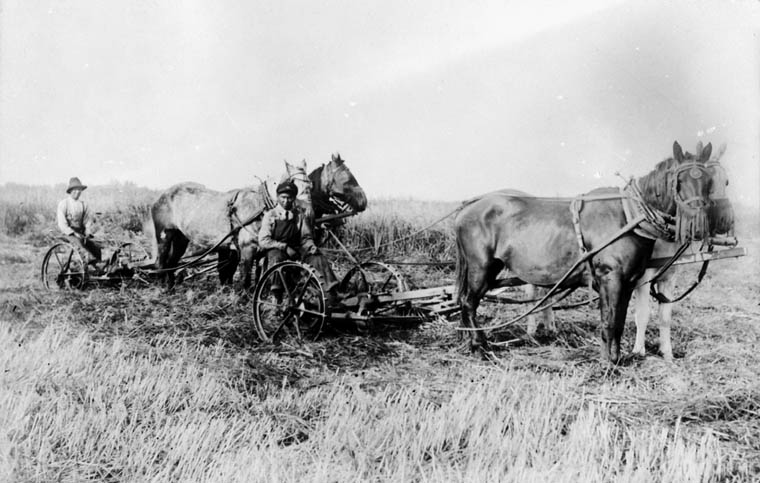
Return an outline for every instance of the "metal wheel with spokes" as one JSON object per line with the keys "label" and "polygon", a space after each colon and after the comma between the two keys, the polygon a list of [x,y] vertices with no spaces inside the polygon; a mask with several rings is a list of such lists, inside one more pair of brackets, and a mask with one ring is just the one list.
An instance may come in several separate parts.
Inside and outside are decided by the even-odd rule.
{"label": "metal wheel with spokes", "polygon": [[318,276],[313,268],[298,262],[286,261],[274,265],[263,274],[256,286],[253,297],[254,327],[261,340],[268,342],[275,342],[289,338],[294,338],[300,341],[307,340],[315,340],[321,332],[326,316],[325,296]]}
{"label": "metal wheel with spokes", "polygon": [[41,279],[44,286],[49,289],[56,290],[62,290],[81,289],[87,280],[86,266],[82,257],[76,247],[66,242],[58,242],[49,249],[44,258],[41,269]]}
{"label": "metal wheel with spokes", "polygon": [[369,261],[361,264],[362,265],[352,267],[344,277],[340,284],[340,290],[345,294],[355,295],[361,293],[374,293],[372,294],[399,292],[408,290],[406,282],[399,272],[390,266],[381,262]]}

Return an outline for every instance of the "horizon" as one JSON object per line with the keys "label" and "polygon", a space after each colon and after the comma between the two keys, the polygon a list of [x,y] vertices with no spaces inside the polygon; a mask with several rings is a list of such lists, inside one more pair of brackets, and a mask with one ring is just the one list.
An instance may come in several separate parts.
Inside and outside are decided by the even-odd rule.
{"label": "horizon", "polygon": [[[132,187],[137,190],[151,192],[159,196],[171,187],[161,188],[153,188],[141,185],[128,180],[125,181],[113,180],[103,184],[93,184],[87,185],[87,189],[83,191],[82,199],[89,203],[98,203],[97,198],[89,200],[87,191],[93,188],[97,191],[98,190],[124,186]],[[416,203],[445,204],[465,203],[469,199],[456,200],[416,198],[417,197],[407,195],[375,196],[367,193],[368,201],[383,202],[391,202],[404,201]],[[17,187],[21,189],[27,189],[31,191],[39,189],[52,191],[60,187],[60,198],[62,199],[68,195],[64,192],[68,183],[40,184],[30,184],[14,182],[3,182],[0,187]],[[760,212],[760,203],[750,203],[740,200],[731,200],[732,204],[734,208],[744,211]],[[218,191],[232,191],[230,190],[215,190]],[[367,210],[371,208],[369,202]],[[486,193],[481,193],[482,196],[491,192]],[[584,193],[577,193],[578,196]],[[564,198],[568,196],[561,196]]]}

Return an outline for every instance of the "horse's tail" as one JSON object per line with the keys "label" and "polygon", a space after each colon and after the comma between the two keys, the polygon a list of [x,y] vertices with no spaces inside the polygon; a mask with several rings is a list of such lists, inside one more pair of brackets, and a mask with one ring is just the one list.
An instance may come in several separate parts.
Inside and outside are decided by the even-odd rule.
{"label": "horse's tail", "polygon": [[149,209],[146,215],[142,221],[142,227],[144,235],[150,240],[151,245],[151,249],[150,253],[153,261],[156,262],[158,257],[158,241],[156,235],[156,231],[152,214],[152,209]]}
{"label": "horse's tail", "polygon": [[469,293],[468,276],[468,261],[458,232],[456,236],[457,251],[456,268],[456,274],[455,278],[456,282],[457,300],[461,303],[466,298]]}

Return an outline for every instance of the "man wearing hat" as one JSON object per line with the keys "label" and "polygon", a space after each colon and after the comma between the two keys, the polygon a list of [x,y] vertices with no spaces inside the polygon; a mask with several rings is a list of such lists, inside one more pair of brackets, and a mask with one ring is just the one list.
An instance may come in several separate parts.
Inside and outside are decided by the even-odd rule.
{"label": "man wearing hat", "polygon": [[[267,259],[270,267],[279,262],[286,260],[296,260],[301,259],[319,271],[324,278],[325,290],[328,294],[334,296],[338,283],[329,263],[314,244],[310,222],[305,213],[296,206],[295,200],[298,190],[292,180],[277,185],[277,206],[265,213],[258,236],[259,245],[262,249],[267,250]],[[282,291],[282,287],[272,286],[272,292]]]}
{"label": "man wearing hat", "polygon": [[93,264],[101,260],[101,248],[87,235],[87,223],[89,219],[89,211],[85,202],[79,199],[83,190],[88,187],[82,184],[78,177],[71,177],[67,189],[68,197],[60,201],[57,208],[57,223],[60,230],[74,245],[78,247],[87,260],[87,264]]}

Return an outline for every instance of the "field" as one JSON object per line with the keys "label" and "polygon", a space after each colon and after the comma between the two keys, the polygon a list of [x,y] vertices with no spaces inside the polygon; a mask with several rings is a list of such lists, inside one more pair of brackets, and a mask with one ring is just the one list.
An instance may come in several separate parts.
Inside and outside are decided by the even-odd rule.
{"label": "field", "polygon": [[[755,481],[760,475],[760,262],[760,233],[757,210],[740,209],[737,235],[749,256],[713,263],[700,287],[674,310],[674,364],[656,356],[656,326],[648,329],[646,358],[627,357],[616,367],[599,361],[598,308],[588,306],[557,313],[559,333],[526,337],[524,323],[495,336],[506,343],[489,362],[474,356],[457,332],[458,316],[413,327],[330,327],[321,339],[307,344],[271,346],[258,342],[251,326],[251,305],[239,290],[221,289],[212,277],[187,283],[171,294],[156,286],[127,286],[66,293],[43,291],[37,278],[42,256],[55,235],[52,215],[59,190],[5,185],[0,194],[0,481],[183,481],[411,481],[618,482]],[[370,209],[347,225],[343,239],[364,258],[372,247],[382,249],[380,258],[397,262],[450,260],[453,252],[448,220],[399,244],[385,245],[388,241],[416,233],[457,205],[406,200],[370,200]],[[148,244],[140,230],[145,207],[156,194],[129,184],[86,191],[100,217],[101,236],[117,241],[135,240]],[[454,275],[448,267],[399,266],[417,288],[450,283]],[[518,307],[487,305],[481,311],[483,324],[517,315]],[[698,266],[689,266],[678,275],[681,290],[695,278]],[[630,353],[635,329],[630,311],[623,346]],[[335,255],[338,273],[346,271],[345,261]]]}

